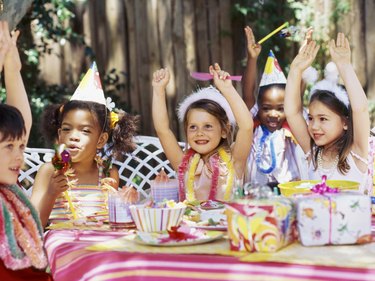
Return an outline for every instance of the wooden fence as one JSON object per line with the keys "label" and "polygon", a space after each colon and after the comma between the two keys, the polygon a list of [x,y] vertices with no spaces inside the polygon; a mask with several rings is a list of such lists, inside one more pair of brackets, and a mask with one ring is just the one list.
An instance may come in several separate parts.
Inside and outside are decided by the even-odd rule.
{"label": "wooden fence", "polygon": [[[129,106],[131,112],[141,116],[140,133],[146,135],[154,135],[151,114],[152,91],[151,82],[153,71],[161,67],[168,67],[173,75],[167,89],[167,99],[172,129],[178,133],[181,140],[183,135],[175,114],[176,107],[182,98],[196,89],[198,83],[189,76],[190,71],[207,71],[209,65],[214,62],[219,62],[225,70],[232,74],[241,75],[243,70],[241,62],[246,56],[245,41],[243,30],[244,21],[233,19],[231,9],[236,1],[232,0],[91,0],[87,1],[77,1],[76,17],[74,23],[75,30],[84,34],[87,44],[93,47],[101,74],[114,68],[124,72],[123,81],[126,86],[119,95],[120,99]],[[87,70],[90,63],[84,55],[85,49],[68,43],[64,45],[55,45],[55,52],[62,57],[51,55],[41,61],[42,76],[50,83],[77,85],[79,81],[79,75]],[[373,76],[375,59],[373,50],[368,44],[367,49],[368,57],[372,59],[367,64],[368,72],[362,66],[361,70],[366,74],[361,76],[362,83],[367,86],[370,97],[375,97],[375,85],[368,73]],[[360,61],[356,52],[355,58],[360,66]],[[374,10],[373,4],[369,3],[368,7]],[[237,83],[236,87],[240,90],[241,86]]]}

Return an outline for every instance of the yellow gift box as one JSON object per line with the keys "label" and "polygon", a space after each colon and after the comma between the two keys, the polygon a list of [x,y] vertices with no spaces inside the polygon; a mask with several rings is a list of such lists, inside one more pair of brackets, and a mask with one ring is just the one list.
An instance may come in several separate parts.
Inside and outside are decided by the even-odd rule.
{"label": "yellow gift box", "polygon": [[258,252],[274,252],[294,241],[296,220],[295,210],[292,202],[289,198],[275,197],[268,199],[246,200],[240,200],[230,203],[226,203],[226,212],[228,224],[228,232],[231,250],[237,251]]}

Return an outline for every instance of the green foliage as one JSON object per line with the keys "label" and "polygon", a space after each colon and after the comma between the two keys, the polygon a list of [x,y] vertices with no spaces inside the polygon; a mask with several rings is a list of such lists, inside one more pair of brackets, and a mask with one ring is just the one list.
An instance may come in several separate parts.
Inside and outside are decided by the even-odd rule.
{"label": "green foliage", "polygon": [[[252,29],[255,37],[258,41],[288,20],[291,25],[295,22],[295,18],[293,9],[291,9],[286,1],[270,1],[265,0],[261,1],[245,0],[238,0],[233,7],[233,18],[241,21],[241,26],[249,25]],[[292,41],[281,38],[276,34],[262,44],[262,52],[258,59],[258,63],[259,69],[263,69],[269,50],[273,50],[281,66],[285,66],[290,63],[287,50],[293,45]]]}
{"label": "green foliage", "polygon": [[[85,50],[85,55],[92,60],[95,56],[91,47],[86,44],[83,36],[74,30],[75,9],[76,11],[75,1],[69,0],[35,0],[31,10],[22,20],[17,27],[21,32],[18,44],[23,64],[22,74],[26,89],[27,90],[34,120],[29,143],[29,147],[43,147],[44,143],[40,135],[39,122],[44,108],[50,104],[61,103],[69,99],[77,85],[49,85],[40,78],[40,59],[46,54],[60,56],[53,53],[52,43],[64,45],[67,41],[77,46],[82,46]],[[103,75],[103,88],[106,93],[114,97],[117,95],[113,94],[125,87],[124,73],[119,73],[114,69],[108,73]],[[0,99],[5,100],[5,89],[0,90]],[[115,99],[116,105],[121,104]]]}
{"label": "green foliage", "polygon": [[[288,0],[289,5],[294,11],[297,22],[305,30],[311,26],[314,30],[313,39],[321,46],[313,65],[323,76],[323,70],[325,66],[330,60],[330,56],[327,42],[331,39],[335,32],[335,27],[343,16],[350,11],[350,4],[348,0],[334,0],[331,5],[330,13],[326,14],[317,11],[318,2],[310,0]],[[304,101],[306,105],[308,98],[305,95]],[[321,80],[324,77],[320,77]],[[306,93],[309,89],[308,87]]]}
{"label": "green foliage", "polygon": [[337,24],[342,16],[350,12],[350,4],[348,0],[334,0],[333,3],[333,7],[335,7],[332,12],[331,19],[335,24]]}

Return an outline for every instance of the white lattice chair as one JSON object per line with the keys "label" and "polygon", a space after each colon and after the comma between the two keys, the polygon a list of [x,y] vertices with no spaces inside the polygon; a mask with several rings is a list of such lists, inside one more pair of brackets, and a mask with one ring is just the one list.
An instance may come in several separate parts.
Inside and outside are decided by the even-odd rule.
{"label": "white lattice chair", "polygon": [[[114,164],[118,167],[121,181],[120,185],[134,186],[139,192],[142,199],[149,197],[150,190],[149,189],[151,180],[156,176],[159,171],[163,168],[169,177],[176,177],[175,172],[170,165],[169,162],[166,158],[158,138],[149,136],[138,136],[134,139],[137,144],[136,149],[122,162],[114,161]],[[26,167],[21,172],[19,176],[19,181],[23,187],[26,193],[30,195],[34,181],[34,178],[39,168],[43,163],[51,161],[54,153],[53,149],[35,148],[26,148],[24,155]],[[181,147],[183,147],[185,143],[180,143]]]}

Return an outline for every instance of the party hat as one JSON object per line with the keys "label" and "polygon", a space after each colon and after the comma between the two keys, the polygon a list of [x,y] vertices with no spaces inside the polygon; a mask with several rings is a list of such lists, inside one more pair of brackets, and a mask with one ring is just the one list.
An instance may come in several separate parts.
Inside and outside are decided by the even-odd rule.
{"label": "party hat", "polygon": [[272,50],[270,50],[268,58],[266,62],[265,68],[259,86],[266,86],[272,84],[286,84],[286,78]]}
{"label": "party hat", "polygon": [[86,73],[80,83],[70,100],[77,100],[95,102],[101,104],[106,105],[106,101],[102,87],[99,74],[96,63],[94,61],[90,68]]}

